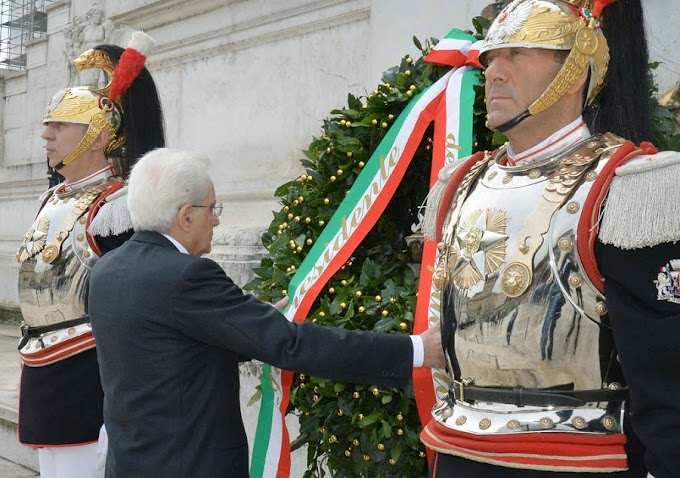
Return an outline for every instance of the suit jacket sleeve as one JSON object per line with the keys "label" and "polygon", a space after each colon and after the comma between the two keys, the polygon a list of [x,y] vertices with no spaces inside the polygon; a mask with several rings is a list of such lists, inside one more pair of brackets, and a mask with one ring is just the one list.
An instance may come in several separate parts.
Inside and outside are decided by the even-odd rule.
{"label": "suit jacket sleeve", "polygon": [[680,360],[680,291],[665,294],[659,291],[656,284],[660,272],[674,259],[680,259],[680,247],[672,242],[639,249],[628,250],[598,243],[596,251],[599,265],[605,279],[605,290],[610,319],[623,372],[630,391],[630,414],[633,430],[645,446],[645,464],[651,474],[657,477],[675,476],[680,468],[680,455],[676,452],[680,439],[680,381],[678,373],[678,364]]}
{"label": "suit jacket sleeve", "polygon": [[243,293],[213,260],[199,259],[190,263],[184,270],[172,293],[172,311],[178,328],[185,334],[197,340],[230,350],[242,356],[254,358],[281,368],[340,381],[388,386],[404,386],[410,378],[413,364],[413,346],[409,336],[347,330],[308,323],[298,324],[290,322],[272,306]]}

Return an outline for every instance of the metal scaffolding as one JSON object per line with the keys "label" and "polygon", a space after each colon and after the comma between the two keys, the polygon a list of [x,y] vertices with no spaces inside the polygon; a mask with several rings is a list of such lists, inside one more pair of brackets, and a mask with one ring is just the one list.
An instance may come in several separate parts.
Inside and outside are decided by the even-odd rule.
{"label": "metal scaffolding", "polygon": [[45,8],[56,0],[0,0],[0,68],[21,70],[26,66],[26,54],[25,45],[28,41],[45,35],[47,30],[47,15]]}

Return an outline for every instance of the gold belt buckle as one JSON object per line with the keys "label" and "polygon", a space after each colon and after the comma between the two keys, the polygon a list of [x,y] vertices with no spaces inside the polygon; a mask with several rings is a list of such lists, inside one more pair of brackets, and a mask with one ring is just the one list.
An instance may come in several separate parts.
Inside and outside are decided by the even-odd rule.
{"label": "gold belt buckle", "polygon": [[460,401],[465,402],[465,395],[464,388],[474,384],[474,377],[469,377],[459,381],[454,379],[453,383],[454,385],[454,389],[460,397],[457,397]]}

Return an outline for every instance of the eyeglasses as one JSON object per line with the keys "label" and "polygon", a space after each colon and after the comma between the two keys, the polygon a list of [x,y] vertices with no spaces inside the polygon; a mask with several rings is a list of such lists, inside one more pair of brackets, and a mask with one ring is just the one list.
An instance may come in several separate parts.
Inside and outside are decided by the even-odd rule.
{"label": "eyeglasses", "polygon": [[192,205],[192,207],[201,208],[211,208],[212,212],[212,213],[216,218],[220,218],[222,212],[223,206],[220,202],[219,204],[206,206],[207,205]]}

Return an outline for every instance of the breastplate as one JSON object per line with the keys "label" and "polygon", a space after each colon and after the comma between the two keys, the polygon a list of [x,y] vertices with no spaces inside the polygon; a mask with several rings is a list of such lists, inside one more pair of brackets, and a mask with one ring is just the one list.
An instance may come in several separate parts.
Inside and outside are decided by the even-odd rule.
{"label": "breastplate", "polygon": [[44,203],[31,227],[25,236],[17,257],[21,265],[19,275],[19,297],[21,309],[24,320],[29,327],[39,327],[50,326],[86,316],[87,282],[89,271],[98,259],[87,241],[86,226],[87,214],[92,204],[103,191],[110,187],[113,181],[110,172],[106,171],[75,189],[59,190],[51,194]]}
{"label": "breastplate", "polygon": [[535,389],[568,385],[576,390],[602,388],[607,381],[606,372],[615,361],[610,330],[603,318],[606,313],[604,298],[587,279],[576,248],[577,226],[584,202],[594,179],[619,144],[614,137],[592,138],[558,157],[526,166],[506,167],[502,165],[503,151],[469,173],[477,176],[457,193],[444,233],[440,256],[435,275],[444,278],[445,306],[452,312],[447,315],[452,333],[447,345],[448,353],[456,378],[474,377],[474,384],[483,387],[521,387]]}

